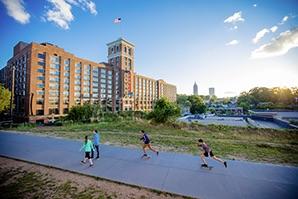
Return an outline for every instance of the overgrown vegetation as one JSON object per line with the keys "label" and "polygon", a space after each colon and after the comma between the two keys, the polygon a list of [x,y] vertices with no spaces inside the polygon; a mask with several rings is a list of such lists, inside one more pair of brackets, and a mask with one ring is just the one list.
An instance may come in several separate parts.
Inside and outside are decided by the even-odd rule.
{"label": "overgrown vegetation", "polygon": [[239,106],[243,108],[246,112],[249,109],[287,109],[298,110],[298,101],[297,103],[298,95],[298,89],[297,87],[289,88],[284,88],[276,87],[272,88],[260,87],[256,87],[246,92],[242,92],[238,98],[237,102]]}

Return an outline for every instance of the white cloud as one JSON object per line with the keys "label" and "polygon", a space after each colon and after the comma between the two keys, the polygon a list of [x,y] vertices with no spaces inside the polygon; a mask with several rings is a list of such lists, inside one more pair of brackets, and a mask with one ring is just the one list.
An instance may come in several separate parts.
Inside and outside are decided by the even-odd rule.
{"label": "white cloud", "polygon": [[286,31],[281,33],[277,38],[273,38],[271,42],[267,44],[261,46],[257,49],[254,50],[251,54],[251,58],[255,59],[258,58],[264,58],[269,57],[280,56],[286,54],[290,49],[298,47],[298,27],[294,28],[296,29]]}
{"label": "white cloud", "polygon": [[231,41],[227,43],[226,42],[226,46],[235,45],[239,44],[239,41],[237,40],[233,40]]}
{"label": "white cloud", "polygon": [[91,1],[86,1],[86,5],[89,10],[91,14],[96,15],[97,15],[97,12],[95,3]]}
{"label": "white cloud", "polygon": [[242,18],[242,12],[240,11],[233,14],[233,15],[229,17],[224,20],[224,23],[234,23],[232,24],[242,21],[244,21],[244,18]]}
{"label": "white cloud", "polygon": [[71,8],[72,8],[70,4],[67,3],[63,0],[48,0],[49,2],[53,4],[53,8],[47,11],[46,15],[46,19],[47,21],[51,21],[55,23],[60,27],[64,29],[69,29],[69,25],[72,20],[74,20],[74,16],[72,15]]}
{"label": "white cloud", "polygon": [[87,9],[91,14],[95,15],[97,14],[96,7],[95,3],[93,1],[89,0],[48,0],[52,5],[53,7],[46,12],[45,17],[46,21],[51,21],[55,23],[60,27],[64,29],[69,29],[70,22],[74,20],[74,17],[71,11],[73,5],[79,7],[84,10]]}
{"label": "white cloud", "polygon": [[1,0],[2,2],[5,6],[7,10],[7,14],[13,18],[20,23],[23,24],[29,23],[30,18],[30,14],[26,11],[23,4],[24,4],[23,0]]}
{"label": "white cloud", "polygon": [[279,25],[283,25],[289,18],[288,16],[284,16],[280,23],[279,24]]}
{"label": "white cloud", "polygon": [[257,7],[257,4],[253,4],[253,7]]}
{"label": "white cloud", "polygon": [[270,28],[271,32],[274,32],[272,33],[277,32],[275,31],[279,28],[276,26],[274,26]]}
{"label": "white cloud", "polygon": [[253,40],[253,43],[257,44],[255,43],[259,43],[258,42],[261,38],[265,36],[265,34],[269,33],[270,31],[266,28],[263,29],[256,34],[255,38],[253,38],[252,42]]}
{"label": "white cloud", "polygon": [[236,25],[232,27],[231,30],[237,30],[238,28],[238,26]]}

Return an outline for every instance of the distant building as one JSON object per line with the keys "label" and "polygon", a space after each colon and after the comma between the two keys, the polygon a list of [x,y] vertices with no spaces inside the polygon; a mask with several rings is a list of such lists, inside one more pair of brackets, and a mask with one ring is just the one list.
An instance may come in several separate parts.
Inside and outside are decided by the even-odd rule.
{"label": "distant building", "polygon": [[198,87],[195,81],[193,88],[193,95],[198,95]]}
{"label": "distant building", "polygon": [[210,97],[215,96],[215,88],[211,87],[210,89],[209,87],[209,95]]}

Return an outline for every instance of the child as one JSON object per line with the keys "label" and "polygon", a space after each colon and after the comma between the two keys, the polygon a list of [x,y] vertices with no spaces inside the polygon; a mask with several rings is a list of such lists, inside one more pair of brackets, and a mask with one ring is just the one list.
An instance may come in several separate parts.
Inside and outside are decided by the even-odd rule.
{"label": "child", "polygon": [[84,160],[80,161],[85,164],[87,159],[88,159],[90,163],[90,167],[94,165],[93,164],[90,154],[92,150],[94,150],[92,142],[89,140],[87,135],[85,136],[85,140],[83,145],[80,150],[80,152],[83,148],[85,152],[85,156]]}
{"label": "child", "polygon": [[207,163],[205,159],[206,156],[207,158],[210,154],[210,157],[217,161],[218,161],[224,164],[224,165],[227,169],[227,162],[222,160],[223,159],[218,158],[215,156],[214,155],[210,147],[201,139],[199,139],[198,142],[198,146],[201,147],[202,152],[201,152],[200,156],[204,164],[202,164],[202,167],[208,167]]}
{"label": "child", "polygon": [[[100,136],[99,132],[96,130],[94,130],[93,135],[93,145],[96,150],[97,154],[96,160],[97,159],[99,158],[99,150]],[[92,150],[91,158],[92,157],[93,159],[94,155],[94,150]]]}
{"label": "child", "polygon": [[141,141],[142,139],[144,143],[143,145],[143,149],[144,155],[141,157],[147,157],[146,150],[147,147],[158,155],[159,155],[159,152],[155,150],[151,147],[150,140],[148,136],[144,131],[145,130],[141,130],[142,136],[140,139]]}

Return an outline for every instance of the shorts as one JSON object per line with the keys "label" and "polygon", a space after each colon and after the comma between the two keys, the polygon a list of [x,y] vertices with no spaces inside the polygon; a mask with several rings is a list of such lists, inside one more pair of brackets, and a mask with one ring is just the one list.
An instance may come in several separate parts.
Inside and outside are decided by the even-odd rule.
{"label": "shorts", "polygon": [[143,143],[146,145],[149,145],[150,143],[150,141],[148,141]]}
{"label": "shorts", "polygon": [[214,155],[212,151],[211,150],[208,154],[208,152],[204,152],[204,156],[207,157],[210,155],[210,157],[213,157]]}
{"label": "shorts", "polygon": [[85,152],[85,158],[91,159],[90,152]]}

